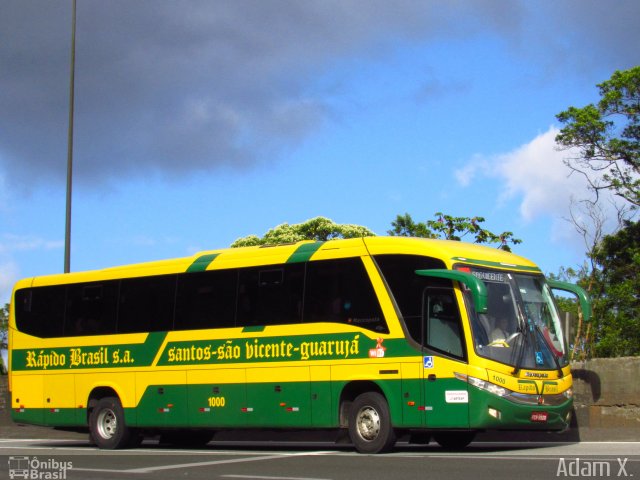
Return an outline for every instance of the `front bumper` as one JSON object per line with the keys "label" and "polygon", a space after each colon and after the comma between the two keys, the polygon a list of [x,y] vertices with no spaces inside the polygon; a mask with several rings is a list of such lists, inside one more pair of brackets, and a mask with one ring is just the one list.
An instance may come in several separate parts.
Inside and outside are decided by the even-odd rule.
{"label": "front bumper", "polygon": [[497,396],[491,393],[469,385],[470,428],[477,429],[528,430],[562,431],[569,427],[573,403],[572,399],[556,395],[552,396],[534,395]]}

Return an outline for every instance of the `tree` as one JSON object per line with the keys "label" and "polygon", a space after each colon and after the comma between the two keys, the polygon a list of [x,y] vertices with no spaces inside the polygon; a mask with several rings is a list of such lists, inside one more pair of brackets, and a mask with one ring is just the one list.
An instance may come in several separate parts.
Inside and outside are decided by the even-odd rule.
{"label": "tree", "polygon": [[468,235],[473,237],[475,243],[488,244],[498,244],[497,248],[507,251],[511,251],[509,243],[516,245],[523,241],[514,237],[512,232],[506,231],[500,234],[495,234],[479,225],[485,221],[485,217],[455,217],[439,212],[435,213],[436,220],[430,220],[416,223],[408,213],[398,215],[392,223],[393,229],[388,231],[389,236],[405,236],[427,238],[439,238],[460,241]]}
{"label": "tree", "polygon": [[232,243],[231,248],[249,246],[270,245],[295,242],[305,240],[327,241],[336,238],[357,238],[375,235],[372,231],[365,227],[357,225],[347,224],[338,224],[324,217],[317,217],[301,223],[292,225],[285,223],[277,226],[271,229],[262,237],[251,235],[238,239]]}
{"label": "tree", "polygon": [[598,288],[594,291],[597,301],[596,305],[599,313],[594,334],[598,336],[594,352],[599,356],[617,356],[640,355],[640,223],[627,221],[624,227],[614,234],[606,236],[594,250],[591,255],[599,268],[594,278]]}
{"label": "tree", "polygon": [[[578,270],[569,268],[561,270],[558,278],[576,282],[588,291],[592,300],[593,312],[591,325],[585,327],[578,333],[576,341],[583,350],[584,356],[609,357],[640,355],[640,278],[640,223],[636,222],[626,221],[621,229],[614,234],[606,235],[589,254],[593,268],[586,264]],[[560,300],[562,310],[576,313],[577,307],[573,301]]]}
{"label": "tree", "polygon": [[[440,213],[436,213],[437,220],[415,223],[409,213],[397,216],[392,223],[393,229],[388,231],[389,236],[409,236],[427,238],[441,238],[453,240],[461,240],[468,235],[473,235],[475,243],[497,243],[499,248],[510,252],[509,244],[519,244],[522,240],[514,238],[512,232],[504,232],[500,234],[495,234],[479,225],[486,220],[482,217],[454,217]],[[358,238],[376,235],[367,227],[350,224],[338,224],[324,217],[317,217],[301,223],[292,225],[285,223],[271,229],[261,237],[255,235],[239,238],[230,247],[238,247],[281,244],[307,240],[325,241],[337,238]]]}
{"label": "tree", "polygon": [[579,154],[577,158],[570,159],[565,162],[572,170],[585,175],[598,200],[601,191],[609,190],[632,206],[632,210],[637,210],[640,205],[640,65],[625,71],[616,71],[609,80],[597,85],[601,98],[597,105],[591,104],[581,108],[571,107],[557,115],[557,119],[565,125],[556,137],[556,142],[563,148],[576,148]]}
{"label": "tree", "polygon": [[[640,229],[633,219],[640,207],[640,65],[627,70],[614,72],[610,79],[598,85],[600,100],[596,105],[590,104],[582,108],[570,107],[556,116],[565,125],[555,139],[561,148],[577,149],[578,155],[564,162],[570,169],[585,176],[596,198],[579,200],[584,208],[583,215],[572,214],[570,220],[585,240],[590,267],[586,265],[579,270],[565,269],[564,273],[582,285],[592,297],[594,314],[591,325],[579,331],[575,341],[584,347],[587,354],[603,357],[640,354],[640,302],[638,298],[640,271]],[[622,202],[615,204],[617,211],[617,227],[608,234],[604,231],[605,217],[600,194],[604,191],[609,191]]]}

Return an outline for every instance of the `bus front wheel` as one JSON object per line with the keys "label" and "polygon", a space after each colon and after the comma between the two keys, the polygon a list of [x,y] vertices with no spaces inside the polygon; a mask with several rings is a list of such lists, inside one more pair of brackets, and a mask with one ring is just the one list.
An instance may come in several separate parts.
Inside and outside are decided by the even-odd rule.
{"label": "bus front wheel", "polygon": [[136,435],[125,423],[123,407],[117,397],[104,397],[100,399],[92,410],[89,417],[89,425],[91,438],[100,449],[119,449],[131,446]]}
{"label": "bus front wheel", "polygon": [[396,442],[395,432],[392,427],[389,406],[384,396],[376,392],[366,392],[355,398],[349,411],[349,436],[357,451],[361,453],[378,453],[390,450]]}

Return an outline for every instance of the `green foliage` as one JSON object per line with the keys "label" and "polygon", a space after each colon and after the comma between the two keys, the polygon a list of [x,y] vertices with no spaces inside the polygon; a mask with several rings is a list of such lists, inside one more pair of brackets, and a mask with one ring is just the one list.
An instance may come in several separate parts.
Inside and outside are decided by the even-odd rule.
{"label": "green foliage", "polygon": [[509,243],[516,245],[523,241],[513,237],[513,233],[506,231],[500,234],[496,234],[480,226],[486,219],[482,217],[455,217],[438,212],[435,213],[436,220],[430,220],[416,223],[408,213],[398,215],[392,223],[393,229],[388,231],[388,235],[428,238],[437,238],[460,241],[467,236],[473,237],[475,243],[486,244],[498,244],[497,248],[507,251],[511,251]]}
{"label": "green foliage", "polygon": [[[640,355],[640,223],[627,221],[622,229],[614,234],[605,236],[589,255],[596,266],[591,270],[585,267],[577,271],[570,269],[562,270],[559,276],[579,284],[588,291],[592,299],[593,317],[590,328],[584,327],[580,333],[578,342],[587,356],[602,357],[612,357]],[[559,299],[560,308],[574,313],[578,310],[575,302],[567,299]]]}
{"label": "green foliage", "polygon": [[594,277],[597,287],[597,304],[600,315],[596,329],[597,341],[595,349],[598,356],[617,356],[640,355],[640,223],[627,221],[622,229],[613,235],[606,236],[594,250],[592,256],[599,268]]}
{"label": "green foliage", "polygon": [[[482,217],[453,217],[439,212],[435,214],[437,220],[416,223],[408,213],[398,215],[392,224],[393,229],[388,231],[389,236],[407,236],[427,238],[440,238],[460,241],[466,236],[473,236],[475,243],[498,244],[498,248],[510,251],[509,243],[518,245],[522,240],[514,238],[512,232],[504,232],[500,234],[495,234],[479,225],[486,220]],[[270,229],[264,236],[250,235],[237,240],[230,246],[234,248],[250,246],[271,245],[295,242],[305,240],[325,241],[337,238],[358,238],[376,235],[372,231],[363,226],[348,224],[337,224],[324,217],[317,217],[298,224],[290,225],[285,223]]]}
{"label": "green foliage", "polygon": [[[624,206],[617,205],[620,224],[617,232],[601,237],[602,222],[594,216],[594,244],[587,254],[593,267],[579,272],[567,271],[591,294],[594,314],[591,327],[581,332],[587,351],[594,356],[607,357],[640,354],[640,227],[633,220],[640,206],[640,65],[627,70],[614,72],[610,79],[598,85],[600,99],[597,104],[590,104],[582,108],[570,107],[556,116],[565,125],[555,139],[561,147],[577,149],[578,156],[565,162],[573,171],[583,173],[596,195],[595,200],[582,200],[592,205],[598,202],[600,192],[609,191],[624,201]],[[586,228],[581,224],[578,230],[586,232]]]}
{"label": "green foliage", "polygon": [[438,238],[437,234],[431,231],[426,224],[422,222],[416,223],[412,218],[408,212],[403,215],[397,215],[396,219],[392,223],[393,229],[386,232],[390,235],[395,236],[417,237],[424,238]]}
{"label": "green foliage", "polygon": [[555,139],[562,147],[578,149],[579,157],[567,162],[570,168],[583,173],[590,179],[591,187],[597,194],[602,190],[610,190],[631,204],[633,209],[640,207],[640,65],[625,71],[616,71],[610,79],[598,85],[601,98],[597,105],[590,104],[582,108],[571,107],[557,115],[557,119],[565,125]]}
{"label": "green foliage", "polygon": [[277,226],[271,229],[262,237],[251,235],[236,240],[231,246],[232,248],[240,247],[266,245],[271,245],[295,242],[305,240],[310,240],[325,241],[337,238],[358,238],[368,236],[374,236],[375,234],[365,227],[351,224],[336,224],[332,220],[322,217],[317,217],[298,224],[290,225],[286,223]]}
{"label": "green foliage", "polygon": [[[570,349],[570,360],[586,359],[593,356],[592,347],[593,347],[591,326],[583,323],[580,316],[579,303],[577,298],[573,296],[569,297],[557,296],[555,300],[561,312],[568,312],[574,320],[574,324],[575,332],[564,332],[572,335],[568,338],[568,342]],[[576,283],[587,291],[590,291],[590,269],[586,262],[579,270],[561,267],[560,271],[557,275],[553,274],[548,274],[549,278],[567,282]]]}

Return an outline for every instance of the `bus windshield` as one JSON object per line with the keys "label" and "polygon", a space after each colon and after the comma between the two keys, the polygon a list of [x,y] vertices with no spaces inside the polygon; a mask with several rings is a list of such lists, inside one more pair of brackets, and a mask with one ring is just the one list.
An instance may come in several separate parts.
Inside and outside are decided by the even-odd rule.
{"label": "bus windshield", "polygon": [[462,267],[483,281],[487,289],[488,299],[488,307],[486,313],[472,315],[472,326],[475,350],[481,356],[513,366],[517,369],[556,369],[566,366],[568,362],[560,319],[550,290],[541,275],[533,275],[476,268]]}

